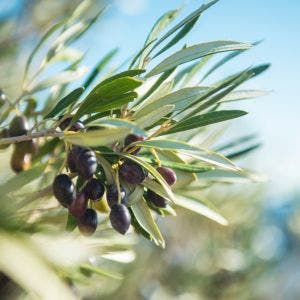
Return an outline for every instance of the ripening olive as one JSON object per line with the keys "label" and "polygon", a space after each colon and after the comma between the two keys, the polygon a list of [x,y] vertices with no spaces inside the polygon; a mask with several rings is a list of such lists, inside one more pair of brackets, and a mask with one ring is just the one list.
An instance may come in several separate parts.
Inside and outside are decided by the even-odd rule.
{"label": "ripening olive", "polygon": [[26,170],[30,168],[31,164],[31,154],[29,154],[25,153],[18,148],[15,148],[13,151],[10,162],[12,170],[16,173],[19,173]]}
{"label": "ripening olive", "polygon": [[85,213],[87,209],[87,204],[88,200],[85,194],[85,193],[82,192],[78,194],[76,198],[68,207],[70,213],[76,218],[80,219]]}
{"label": "ripening olive", "polygon": [[156,169],[169,185],[171,186],[175,184],[177,180],[177,178],[176,174],[172,169],[164,167],[159,167]]}

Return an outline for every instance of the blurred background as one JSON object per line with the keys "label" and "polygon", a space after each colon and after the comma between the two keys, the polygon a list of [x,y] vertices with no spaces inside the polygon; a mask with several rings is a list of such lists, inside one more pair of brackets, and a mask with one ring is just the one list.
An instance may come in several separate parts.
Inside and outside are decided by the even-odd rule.
{"label": "blurred background", "polygon": [[[186,43],[190,45],[211,40],[226,39],[252,42],[263,40],[261,44],[241,56],[207,79],[209,83],[251,65],[268,62],[273,64],[267,73],[249,83],[247,87],[270,91],[267,96],[233,105],[249,112],[245,118],[231,123],[224,136],[237,137],[247,134],[257,134],[263,146],[238,163],[266,175],[266,183],[220,186],[211,189],[209,197],[231,223],[224,228],[194,214],[178,211],[178,216],[159,220],[167,245],[163,251],[141,238],[136,246],[136,260],[124,266],[125,281],[120,282],[110,281],[104,286],[100,280],[96,294],[88,293],[87,299],[154,299],[178,299],[187,300],[210,299],[300,299],[300,268],[300,237],[299,190],[300,140],[298,136],[300,105],[297,88],[300,65],[299,54],[300,4],[299,0],[277,1],[269,0],[261,1],[222,0],[203,14],[194,29],[188,36]],[[182,17],[196,9],[203,1],[152,0],[95,1],[95,6],[109,4],[105,16],[100,19],[89,32],[76,43],[76,47],[86,53],[83,63],[92,68],[101,57],[117,46],[120,50],[114,61],[115,67],[119,66],[141,47],[154,22],[167,10],[182,7]],[[69,15],[80,1],[64,0],[0,0],[0,84],[10,97],[16,97],[25,60],[43,32],[51,25]]]}

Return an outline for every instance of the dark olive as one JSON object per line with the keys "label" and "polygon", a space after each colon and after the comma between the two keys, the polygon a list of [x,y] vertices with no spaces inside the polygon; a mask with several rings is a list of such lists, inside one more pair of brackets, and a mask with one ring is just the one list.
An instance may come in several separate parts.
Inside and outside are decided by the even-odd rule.
{"label": "dark olive", "polygon": [[79,154],[76,160],[76,167],[79,174],[83,179],[88,180],[92,178],[95,173],[97,169],[97,161],[96,156],[94,152],[90,150],[86,151],[84,151]]}
{"label": "dark olive", "polygon": [[147,176],[147,172],[145,172],[143,168],[135,163],[131,161],[127,160],[125,160],[123,164],[121,166],[119,170],[119,173],[121,177],[129,183],[132,184],[139,184],[143,182]]}
{"label": "dark olive", "polygon": [[98,179],[92,178],[86,185],[84,191],[87,197],[92,200],[95,201],[100,200],[103,196],[105,191],[105,187],[103,183]]}
{"label": "dark olive", "polygon": [[[111,208],[113,205],[118,204],[118,190],[116,185],[114,184],[107,186],[106,197],[106,199],[109,206]],[[127,197],[125,189],[121,186],[120,185],[120,189],[121,203],[125,205],[126,203]]]}
{"label": "dark olive", "polygon": [[[70,131],[74,131],[76,132],[80,130],[84,129],[84,125],[81,121],[77,120],[68,130]],[[68,117],[70,118],[66,118],[64,121],[59,124],[59,128],[63,131],[68,128],[72,120],[72,117]],[[61,116],[60,119],[62,118]]]}
{"label": "dark olive", "polygon": [[167,200],[161,196],[150,190],[148,190],[146,194],[146,199],[156,206],[157,207],[162,208],[166,208],[167,204]]}
{"label": "dark olive", "polygon": [[76,192],[75,187],[70,177],[65,174],[61,174],[57,176],[56,176],[53,183],[53,193],[57,200],[65,207],[71,205],[74,201],[76,197]]}
{"label": "dark olive", "polygon": [[[127,136],[124,141],[124,147],[126,147],[133,143],[140,141],[143,141],[145,138],[143,136],[139,136],[134,134],[131,134],[127,135]],[[133,152],[131,153],[136,154],[140,151],[140,147],[139,147]],[[133,148],[129,148],[128,150],[132,149]]]}
{"label": "dark olive", "polygon": [[111,209],[110,216],[109,216],[112,227],[117,231],[122,234],[125,234],[128,230],[130,226],[131,222],[131,216],[128,209],[125,205],[121,204],[115,204]]}
{"label": "dark olive", "polygon": [[85,212],[83,216],[78,220],[78,226],[79,230],[83,235],[88,236],[92,235],[96,230],[98,225],[97,214],[95,210],[93,209],[88,208]]}

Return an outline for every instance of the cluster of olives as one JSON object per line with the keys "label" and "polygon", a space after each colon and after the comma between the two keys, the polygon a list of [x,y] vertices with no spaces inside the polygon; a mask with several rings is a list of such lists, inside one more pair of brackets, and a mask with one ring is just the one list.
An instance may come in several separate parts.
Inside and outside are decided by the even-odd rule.
{"label": "cluster of olives", "polygon": [[[30,141],[25,141],[14,144],[13,147],[14,147],[11,158],[11,167],[14,172],[18,173],[27,169],[31,166],[31,162],[32,156],[37,150],[37,143],[33,140],[28,140]],[[28,127],[29,127],[27,119],[23,116],[15,116],[10,123],[9,128],[3,129],[0,133],[0,138],[16,137],[17,136],[26,135],[28,132]],[[10,146],[10,144],[0,145],[0,149],[4,149]]]}
{"label": "cluster of olives", "polygon": [[[93,150],[83,147],[74,145],[70,150],[67,157],[67,167],[72,174],[75,172],[83,183],[82,187],[77,190],[70,176],[63,174],[57,175],[53,183],[53,191],[54,195],[61,205],[68,208],[70,214],[75,217],[80,232],[84,235],[90,235],[95,232],[98,224],[96,211],[92,208],[89,208],[89,201],[96,203],[102,201],[104,197],[110,209],[109,218],[112,226],[118,233],[125,234],[128,230],[131,223],[131,215],[128,206],[128,194],[125,188],[120,183],[118,187],[115,183],[111,184],[107,183],[105,179],[101,179],[96,178],[98,168],[98,164],[95,152]],[[147,178],[148,174],[141,166],[129,160],[119,161],[119,175],[122,180],[133,185],[141,184]],[[165,208],[168,201],[151,190],[145,191],[145,197],[151,205],[160,208]],[[136,147],[129,147],[132,143],[143,140],[143,137],[131,134],[125,138],[123,149],[127,149],[131,153],[137,154],[140,149]],[[174,171],[168,168],[158,166],[157,170],[162,176],[168,184],[173,185],[176,181],[176,175]],[[83,125],[79,120],[70,127],[70,119],[66,119],[59,125],[62,130],[68,130],[77,131],[85,129]]]}

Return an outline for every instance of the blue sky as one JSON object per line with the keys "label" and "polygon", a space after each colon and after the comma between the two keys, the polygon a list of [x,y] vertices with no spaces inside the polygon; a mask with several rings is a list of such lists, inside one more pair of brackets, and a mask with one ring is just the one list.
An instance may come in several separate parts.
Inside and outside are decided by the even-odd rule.
{"label": "blue sky", "polygon": [[[250,159],[255,168],[267,174],[270,178],[269,191],[274,196],[281,196],[291,189],[296,189],[300,181],[300,173],[297,168],[300,164],[300,139],[296,129],[300,128],[300,102],[298,89],[300,70],[299,50],[300,44],[300,0],[281,1],[277,0],[221,0],[217,4],[206,12],[200,19],[197,25],[186,40],[189,45],[219,39],[230,39],[248,42],[265,39],[261,45],[244,54],[228,65],[221,71],[217,73],[215,78],[220,78],[250,65],[269,62],[273,65],[267,73],[248,84],[249,87],[272,91],[267,97],[239,104],[238,108],[244,109],[250,113],[242,120],[236,122],[236,136],[251,132],[258,132],[264,145],[262,149],[256,152]],[[183,1],[171,0],[135,0],[131,1],[121,0],[109,9],[108,16],[97,25],[99,29],[96,35],[94,30],[86,39],[83,45],[91,44],[88,56],[88,64],[92,62],[113,47],[120,47],[119,61],[121,61],[141,47],[144,38],[155,21],[165,11],[182,5]],[[182,17],[201,5],[204,1],[185,1],[185,8],[182,13]]]}
{"label": "blue sky", "polygon": [[[272,91],[268,96],[255,100],[236,105],[236,107],[248,111],[249,115],[238,121],[233,123],[234,132],[230,131],[228,138],[249,133],[258,133],[265,146],[249,158],[251,166],[267,174],[270,178],[269,190],[272,195],[283,195],[291,189],[297,188],[300,181],[300,173],[297,168],[300,164],[300,141],[297,129],[299,128],[300,102],[298,89],[300,69],[299,51],[300,45],[300,0],[221,0],[216,5],[203,14],[198,23],[185,41],[189,45],[220,39],[229,39],[250,42],[265,39],[262,44],[241,56],[216,73],[212,79],[217,79],[251,65],[268,62],[273,65],[267,73],[248,84],[248,87]],[[117,63],[122,62],[139,49],[153,24],[165,11],[185,5],[180,17],[185,16],[202,4],[203,0],[115,0],[109,8],[106,15],[81,41],[78,46],[83,50],[88,50],[87,57],[85,63],[92,67],[106,52],[115,47],[120,47],[120,52],[117,58]],[[2,12],[9,8],[21,3],[21,0],[7,1],[0,0],[0,8]]]}

